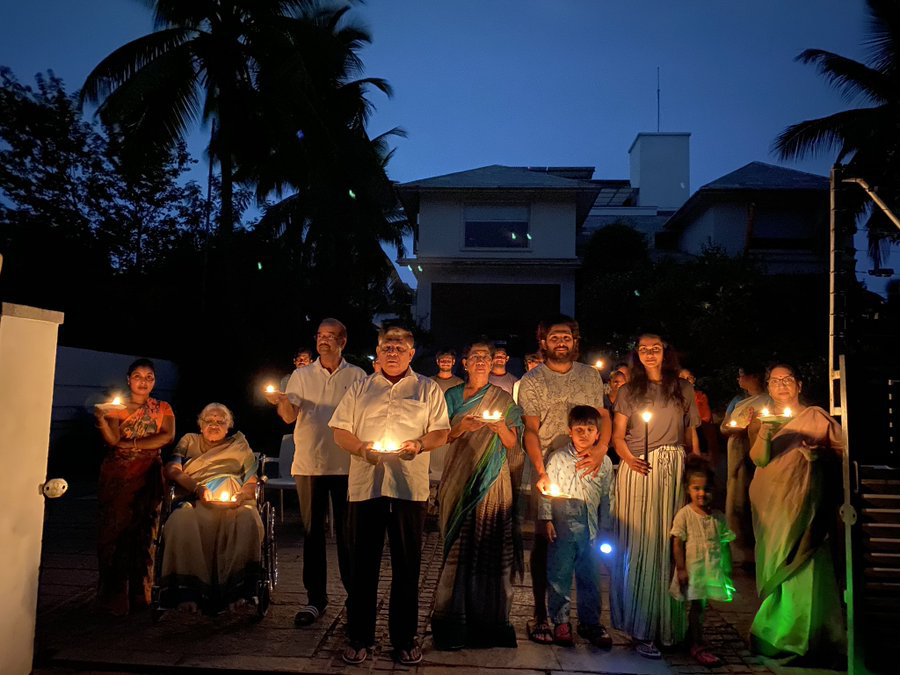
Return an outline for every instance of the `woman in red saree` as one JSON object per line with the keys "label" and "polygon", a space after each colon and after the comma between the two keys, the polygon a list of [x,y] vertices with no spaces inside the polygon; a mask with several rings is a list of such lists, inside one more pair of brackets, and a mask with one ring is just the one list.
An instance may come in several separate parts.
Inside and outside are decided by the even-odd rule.
{"label": "woman in red saree", "polygon": [[98,601],[115,615],[126,615],[130,610],[150,605],[155,539],[164,485],[160,449],[173,441],[175,430],[174,414],[169,404],[149,397],[155,383],[154,363],[147,359],[138,359],[129,366],[127,381],[131,392],[120,407],[98,406],[95,412],[98,428],[110,449],[101,466],[98,491],[99,511],[98,555],[99,559]]}

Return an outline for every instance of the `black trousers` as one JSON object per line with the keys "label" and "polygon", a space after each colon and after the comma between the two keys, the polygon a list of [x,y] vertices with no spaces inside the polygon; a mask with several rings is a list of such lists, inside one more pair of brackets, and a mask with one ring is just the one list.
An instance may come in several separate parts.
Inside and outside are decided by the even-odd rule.
{"label": "black trousers", "polygon": [[340,576],[344,587],[349,593],[350,585],[350,530],[347,524],[347,511],[348,477],[344,475],[325,475],[321,476],[295,476],[302,520],[305,532],[303,548],[303,581],[308,597],[308,603],[321,611],[328,605],[327,586],[326,523],[329,496],[332,504]]}
{"label": "black trousers", "polygon": [[389,610],[389,634],[394,649],[409,649],[417,634],[418,612],[418,591],[422,542],[427,502],[381,497],[350,504],[350,521],[354,540],[354,551],[348,607],[347,633],[350,641],[368,646],[374,644],[380,569],[386,530],[389,538],[392,575]]}

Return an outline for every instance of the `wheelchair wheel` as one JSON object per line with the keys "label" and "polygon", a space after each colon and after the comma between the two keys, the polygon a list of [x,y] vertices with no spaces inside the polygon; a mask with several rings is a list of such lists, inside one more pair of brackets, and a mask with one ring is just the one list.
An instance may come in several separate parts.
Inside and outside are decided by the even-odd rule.
{"label": "wheelchair wheel", "polygon": [[277,580],[277,554],[274,529],[275,525],[275,519],[274,510],[270,503],[266,502],[261,506],[260,513],[264,528],[264,536],[262,546],[262,576],[259,583],[257,613],[259,618],[263,618],[267,614]]}

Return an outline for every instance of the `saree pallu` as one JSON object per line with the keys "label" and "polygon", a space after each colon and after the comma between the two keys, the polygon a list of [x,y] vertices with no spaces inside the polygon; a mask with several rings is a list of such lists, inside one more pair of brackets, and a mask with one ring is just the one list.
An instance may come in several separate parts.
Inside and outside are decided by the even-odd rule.
{"label": "saree pallu", "polygon": [[666,646],[674,645],[684,638],[686,630],[686,615],[684,604],[670,596],[669,585],[673,571],[670,533],[675,515],[685,505],[685,494],[682,479],[685,456],[684,447],[671,445],[658,447],[649,453],[650,475],[643,476],[621,463],[618,471],[614,517],[617,539],[610,595],[613,626],[637,640],[656,641]]}
{"label": "saree pallu", "polygon": [[[254,502],[231,508],[207,505],[199,501],[184,501],[176,508],[165,524],[160,603],[164,607],[174,607],[183,602],[195,602],[206,611],[215,612],[241,599],[249,599],[255,596],[262,569],[260,561],[263,527]],[[209,444],[200,434],[186,434],[179,443],[171,461],[183,461],[182,470],[218,496],[225,491],[234,496],[256,472],[256,460],[242,433],[238,432],[218,444]]]}
{"label": "saree pallu", "polygon": [[[513,596],[513,576],[524,571],[521,541],[514,533],[514,495],[507,450],[501,443],[498,435],[486,427],[460,437],[449,446],[439,493],[441,531],[444,541],[444,564],[437,585],[432,623],[434,645],[439,649],[456,649],[468,646],[516,646],[515,630],[509,622]],[[509,394],[498,387],[489,384],[467,401],[462,400],[463,386],[447,391],[451,424],[456,424],[466,415],[480,416],[483,411],[501,410],[509,427],[516,431],[519,441],[512,455],[522,454],[521,441],[524,428],[520,410]]]}
{"label": "saree pallu", "polygon": [[[98,596],[102,602],[109,602],[124,596],[132,606],[147,606],[151,600],[156,536],[164,487],[160,450],[145,450],[113,448],[101,464],[98,489],[99,515],[98,549],[99,567]],[[120,421],[120,433],[124,439],[139,439],[160,432],[164,416],[173,415],[168,403],[149,398],[146,403],[129,415],[123,411]]]}
{"label": "saree pallu", "polygon": [[762,603],[751,626],[751,643],[755,651],[773,657],[814,654],[824,660],[845,653],[845,632],[838,587],[832,560],[830,535],[841,489],[836,448],[843,444],[838,423],[819,408],[806,408],[772,437],[770,462],[765,466],[757,468],[749,491],[756,542],[757,586]]}

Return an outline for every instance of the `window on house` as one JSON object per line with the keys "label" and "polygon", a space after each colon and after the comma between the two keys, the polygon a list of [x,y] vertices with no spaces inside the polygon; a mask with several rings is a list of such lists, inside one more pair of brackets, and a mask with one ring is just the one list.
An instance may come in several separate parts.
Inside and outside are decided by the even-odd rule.
{"label": "window on house", "polygon": [[465,207],[465,219],[464,244],[465,248],[528,248],[530,240],[529,225],[529,209],[527,205],[474,205]]}

